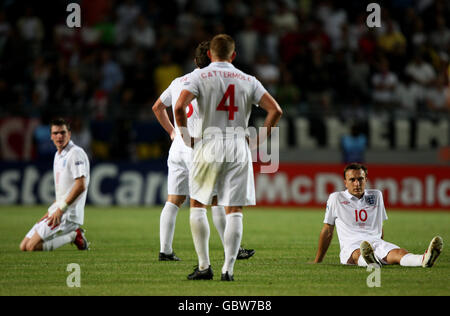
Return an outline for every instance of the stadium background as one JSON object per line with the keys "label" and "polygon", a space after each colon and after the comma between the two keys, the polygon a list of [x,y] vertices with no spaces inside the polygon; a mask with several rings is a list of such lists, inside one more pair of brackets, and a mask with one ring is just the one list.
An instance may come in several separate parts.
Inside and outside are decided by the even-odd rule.
{"label": "stadium background", "polygon": [[[280,170],[274,174],[255,174],[258,205],[304,207],[323,206],[329,193],[343,188],[341,171],[346,160],[366,161],[370,171],[370,185],[384,190],[386,205],[391,208],[450,210],[450,81],[450,5],[448,1],[410,0],[375,1],[382,7],[380,28],[369,28],[366,24],[368,1],[247,0],[81,1],[24,1],[4,0],[0,6],[0,205],[51,203],[54,198],[51,168],[54,151],[50,138],[48,123],[53,116],[63,116],[72,120],[72,139],[88,151],[92,164],[91,183],[88,202],[93,205],[153,205],[162,203],[166,197],[166,160],[170,141],[150,110],[153,103],[174,78],[193,70],[193,51],[198,43],[222,32],[233,35],[237,45],[236,66],[256,76],[276,98],[285,111],[280,125]],[[67,28],[67,3],[81,3],[82,28]],[[263,114],[255,109],[250,123],[259,126]]]}

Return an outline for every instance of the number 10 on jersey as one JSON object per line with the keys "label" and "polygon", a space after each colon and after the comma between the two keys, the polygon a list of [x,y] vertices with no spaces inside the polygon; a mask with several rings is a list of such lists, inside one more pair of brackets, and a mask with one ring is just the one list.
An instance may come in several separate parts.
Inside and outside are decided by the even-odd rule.
{"label": "number 10 on jersey", "polygon": [[216,109],[218,111],[224,111],[228,112],[228,120],[234,120],[234,113],[238,111],[238,107],[235,106],[235,86],[234,84],[230,84],[224,94],[219,104]]}
{"label": "number 10 on jersey", "polygon": [[356,210],[355,211],[355,218],[357,223],[358,221],[358,220],[362,222],[365,222],[367,219],[367,214],[366,210],[362,209],[360,211]]}

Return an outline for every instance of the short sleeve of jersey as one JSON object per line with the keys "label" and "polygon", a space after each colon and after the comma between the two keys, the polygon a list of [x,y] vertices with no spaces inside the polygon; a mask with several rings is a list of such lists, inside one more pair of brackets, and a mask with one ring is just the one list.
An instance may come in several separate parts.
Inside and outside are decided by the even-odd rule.
{"label": "short sleeve of jersey", "polygon": [[379,193],[379,208],[381,209],[382,215],[382,220],[384,221],[388,219],[388,218],[385,207],[384,202],[383,196],[380,190]]}
{"label": "short sleeve of jersey", "polygon": [[252,103],[255,104],[259,104],[260,101],[262,97],[267,91],[261,83],[260,81],[255,78],[254,79],[254,88],[253,99]]}
{"label": "short sleeve of jersey", "polygon": [[330,195],[327,202],[326,210],[324,220],[323,222],[326,224],[333,225],[335,225],[336,216],[335,211],[335,200],[334,195]]}
{"label": "short sleeve of jersey", "polygon": [[189,74],[182,84],[181,89],[183,90],[187,90],[197,97],[198,95],[199,97],[199,81],[200,79],[198,75],[198,71],[193,71],[193,72]]}
{"label": "short sleeve of jersey", "polygon": [[72,155],[68,162],[71,173],[74,179],[80,178],[80,177],[84,176],[86,177],[87,175],[88,161],[86,161],[86,157],[81,150],[75,150]]}
{"label": "short sleeve of jersey", "polygon": [[167,107],[170,107],[172,104],[172,98],[171,89],[171,85],[161,94],[160,98],[161,102]]}

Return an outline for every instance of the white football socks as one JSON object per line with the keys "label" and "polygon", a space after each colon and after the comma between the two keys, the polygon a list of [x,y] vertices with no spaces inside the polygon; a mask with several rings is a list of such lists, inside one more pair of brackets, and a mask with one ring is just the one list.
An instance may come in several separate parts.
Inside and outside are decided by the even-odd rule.
{"label": "white football socks", "polygon": [[222,273],[228,272],[231,277],[233,274],[234,266],[237,256],[241,242],[243,231],[243,213],[231,213],[226,215],[226,225],[224,235],[225,260],[222,269]]}
{"label": "white football socks", "polygon": [[361,254],[358,259],[357,265],[363,267],[367,267],[368,265],[366,261],[365,260]]}
{"label": "white football socks", "polygon": [[226,225],[226,217],[225,208],[222,206],[212,206],[211,208],[212,212],[212,216],[213,222],[217,230],[223,245],[224,245],[224,233]]}
{"label": "white football socks", "polygon": [[193,208],[193,206],[190,210],[190,223],[191,231],[196,252],[198,257],[199,263],[198,270],[204,270],[208,268],[210,264],[209,255],[209,243],[210,231],[209,224],[205,208]]}
{"label": "white football socks", "polygon": [[161,213],[160,220],[160,252],[167,254],[172,254],[173,250],[172,246],[173,242],[174,230],[175,232],[176,217],[179,209],[177,205],[167,201]]}
{"label": "white football socks", "polygon": [[420,255],[412,254],[409,253],[405,255],[400,259],[400,265],[403,266],[415,267],[420,266],[422,265],[423,255]]}
{"label": "white football socks", "polygon": [[43,243],[43,251],[51,251],[56,249],[69,243],[74,241],[77,235],[76,230],[72,232],[68,233],[59,237],[57,237]]}

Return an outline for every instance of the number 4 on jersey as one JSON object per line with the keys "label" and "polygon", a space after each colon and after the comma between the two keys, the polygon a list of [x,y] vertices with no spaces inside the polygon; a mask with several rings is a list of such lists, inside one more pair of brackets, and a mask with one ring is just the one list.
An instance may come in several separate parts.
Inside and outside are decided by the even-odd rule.
{"label": "number 4 on jersey", "polygon": [[[218,111],[224,111],[228,112],[228,119],[230,120],[234,120],[234,113],[238,111],[238,107],[235,106],[235,86],[234,84],[230,84],[216,109]],[[226,105],[227,101],[228,100],[229,100],[228,105]]]}

